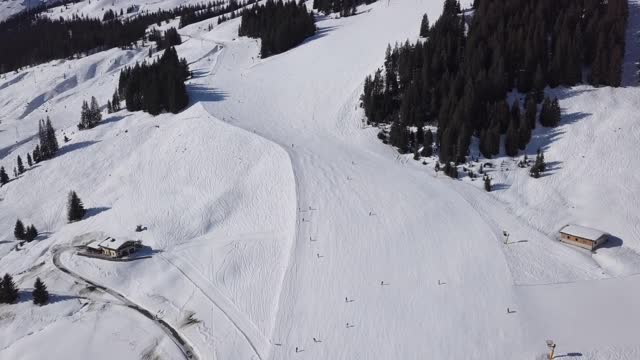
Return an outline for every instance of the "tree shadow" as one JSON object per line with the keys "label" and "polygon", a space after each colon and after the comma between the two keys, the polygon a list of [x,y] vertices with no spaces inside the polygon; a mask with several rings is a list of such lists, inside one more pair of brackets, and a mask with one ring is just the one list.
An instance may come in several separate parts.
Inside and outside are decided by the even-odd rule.
{"label": "tree shadow", "polygon": [[555,354],[554,359],[568,357],[582,357],[582,353],[576,352],[572,352],[561,355],[556,355]]}
{"label": "tree shadow", "polygon": [[512,186],[503,183],[499,183],[499,184],[492,185],[492,189],[491,190],[493,191],[506,190],[510,188]]}
{"label": "tree shadow", "polygon": [[1,85],[0,86],[0,90],[2,90],[20,81],[29,73],[26,72],[24,72],[22,73],[10,80],[5,82]]}
{"label": "tree shadow", "polygon": [[131,116],[133,114],[129,114],[125,115],[120,115],[112,116],[106,119],[99,123],[99,125],[109,124],[112,123],[119,122],[119,121]]}
{"label": "tree shadow", "polygon": [[560,125],[570,124],[575,123],[592,115],[593,114],[580,112],[575,112],[573,113],[566,114],[562,114],[561,121]]}
{"label": "tree shadow", "polygon": [[82,149],[93,145],[100,142],[101,141],[81,141],[83,142],[73,143],[69,143],[60,149],[58,156],[62,156],[74,151]]}
{"label": "tree shadow", "polygon": [[12,153],[14,149],[15,149],[23,145],[32,140],[36,137],[36,135],[32,135],[15,143],[16,144],[9,145],[5,147],[0,149],[0,159],[3,159]]}
{"label": "tree shadow", "polygon": [[[64,295],[49,293],[49,299],[47,304],[53,304],[70,300],[79,299],[82,297],[71,295]],[[17,303],[33,302],[33,297],[32,295],[33,289],[29,289],[25,290],[18,290],[18,298]]]}
{"label": "tree shadow", "polygon": [[96,207],[94,208],[90,208],[86,210],[86,213],[83,219],[88,219],[92,217],[94,217],[102,213],[111,209],[110,207]]}
{"label": "tree shadow", "polygon": [[329,26],[320,28],[317,30],[315,34],[305,39],[299,46],[305,45],[309,43],[324,37],[328,35],[329,33],[338,28],[338,26],[334,25],[333,26]]}
{"label": "tree shadow", "polygon": [[200,102],[214,102],[221,101],[227,98],[227,93],[201,85],[193,84],[189,84],[187,87],[190,99],[190,105]]}

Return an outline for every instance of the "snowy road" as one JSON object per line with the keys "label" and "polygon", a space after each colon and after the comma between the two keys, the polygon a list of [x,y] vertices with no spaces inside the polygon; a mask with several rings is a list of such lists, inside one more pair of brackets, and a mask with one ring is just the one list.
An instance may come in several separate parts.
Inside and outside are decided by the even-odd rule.
{"label": "snowy road", "polygon": [[76,249],[70,246],[63,246],[53,249],[53,263],[59,270],[88,285],[99,289],[121,301],[124,305],[141,314],[149,319],[166,333],[178,347],[186,359],[198,359],[193,349],[175,329],[169,324],[163,320],[156,317],[148,310],[128,299],[127,297],[116,291],[94,282],[71,270],[61,262],[60,257],[64,252],[73,251]]}

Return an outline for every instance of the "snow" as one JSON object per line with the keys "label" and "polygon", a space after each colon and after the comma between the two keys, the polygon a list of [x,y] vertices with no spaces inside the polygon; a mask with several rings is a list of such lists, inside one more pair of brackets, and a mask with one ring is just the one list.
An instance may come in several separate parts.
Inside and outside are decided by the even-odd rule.
{"label": "snow", "polygon": [[128,239],[120,237],[118,238],[110,238],[110,237],[100,242],[99,246],[102,247],[109,249],[116,250],[120,249],[120,248],[128,242],[133,241]]}
{"label": "snow", "polygon": [[564,227],[559,231],[564,234],[565,234],[595,241],[606,235],[606,233],[602,231],[595,229],[578,225],[572,225],[568,225]]}
{"label": "snow", "polygon": [[[562,125],[554,129],[537,128],[527,154],[542,148],[551,171],[535,180],[510,157],[492,158],[495,190],[487,194],[479,181],[465,177],[457,182],[433,171],[434,159],[425,159],[427,166],[399,155],[376,139],[377,129],[363,126],[358,100],[364,78],[383,63],[386,44],[415,39],[424,11],[434,20],[442,9],[440,0],[380,1],[360,8],[360,15],[347,18],[320,17],[318,34],[293,50],[261,60],[258,40],[237,37],[238,18],[206,30],[210,20],[180,29],[184,42],[176,51],[188,61],[195,77],[188,82],[192,105],[180,114],[149,115],[124,111],[106,116],[96,129],[76,131],[82,101],[94,95],[103,105],[113,92],[120,68],[145,59],[148,48],[129,50],[114,49],[78,59],[52,62],[7,75],[0,83],[0,164],[12,170],[16,157],[34,148],[38,120],[50,115],[55,127],[72,139],[55,159],[43,162],[0,190],[0,268],[13,274],[25,294],[39,275],[52,293],[66,298],[41,308],[24,301],[16,305],[0,305],[0,358],[40,358],[44,343],[57,358],[82,359],[113,355],[121,359],[182,358],[180,351],[154,323],[105,294],[88,289],[53,267],[51,250],[57,246],[78,245],[117,234],[119,238],[140,238],[150,249],[151,258],[127,262],[112,262],[64,253],[60,260],[75,272],[119,292],[175,327],[203,359],[411,359],[425,356],[447,359],[542,359],[548,338],[559,344],[556,353],[568,359],[637,359],[640,351],[636,338],[640,315],[633,300],[640,294],[640,217],[639,160],[634,152],[640,129],[633,115],[640,104],[640,90],[631,84],[631,67],[625,67],[625,88],[548,89],[549,94],[559,96],[564,113]],[[593,254],[558,242],[557,230],[568,223],[596,225],[611,233],[611,241]],[[16,252],[12,231],[17,216],[41,230],[40,238]],[[67,225],[65,214],[66,194],[75,189],[89,210],[85,220]],[[105,5],[95,0],[72,5],[72,9],[101,17]],[[629,32],[637,31],[639,6],[632,0]],[[143,3],[142,7],[174,6],[177,2]],[[637,43],[627,45],[627,58],[637,53]],[[111,344],[110,352],[100,352],[103,341]],[[134,234],[137,224],[149,230]]]}

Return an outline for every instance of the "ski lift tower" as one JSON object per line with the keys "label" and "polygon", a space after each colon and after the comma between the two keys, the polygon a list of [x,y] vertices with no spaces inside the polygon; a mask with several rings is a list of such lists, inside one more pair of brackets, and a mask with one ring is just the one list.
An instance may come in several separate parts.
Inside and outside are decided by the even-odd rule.
{"label": "ski lift tower", "polygon": [[546,344],[549,350],[548,359],[550,360],[554,359],[554,354],[556,346],[556,345],[553,340],[546,340]]}

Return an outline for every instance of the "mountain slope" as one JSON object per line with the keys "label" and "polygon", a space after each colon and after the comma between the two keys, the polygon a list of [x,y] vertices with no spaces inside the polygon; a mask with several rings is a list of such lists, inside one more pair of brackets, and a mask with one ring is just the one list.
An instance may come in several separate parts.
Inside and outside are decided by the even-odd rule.
{"label": "mountain slope", "polygon": [[[637,104],[637,88],[597,89],[586,87],[553,90],[561,96],[565,118],[559,129],[538,129],[529,152],[542,145],[553,168],[548,176],[533,181],[508,158],[495,159],[497,191],[487,195],[479,182],[451,180],[433,173],[433,158],[424,167],[376,140],[376,129],[364,128],[358,102],[364,78],[382,64],[386,44],[416,38],[422,13],[435,20],[441,9],[440,0],[380,1],[347,18],[320,17],[318,34],[287,53],[260,60],[257,40],[237,37],[238,18],[205,31],[214,18],[179,30],[185,42],[176,48],[195,72],[187,87],[193,104],[181,114],[155,117],[124,111],[108,117],[94,130],[78,133],[75,129],[82,99],[95,94],[104,103],[115,87],[119,68],[143,60],[147,48],[125,51],[115,49],[76,60],[46,64],[10,75],[0,85],[3,121],[0,125],[0,164],[11,168],[16,155],[32,150],[38,118],[50,115],[56,127],[72,137],[58,158],[40,165],[0,190],[4,210],[0,215],[0,263],[25,289],[40,275],[53,291],[76,296],[81,290],[50,264],[50,248],[57,244],[78,244],[103,235],[139,236],[156,251],[151,259],[129,263],[113,263],[71,256],[62,259],[75,271],[115,289],[152,310],[182,331],[202,359],[424,359],[533,359],[543,354],[547,337],[558,341],[558,354],[585,359],[632,359],[640,351],[633,337],[640,317],[631,299],[638,294],[638,276],[603,280],[637,273],[637,193],[634,157],[613,151],[612,144],[632,149],[639,134],[631,115]],[[623,240],[623,247],[603,249],[593,256],[554,241],[555,231],[566,222],[597,223]],[[46,231],[42,239],[19,252],[13,250],[12,226],[18,216]],[[90,209],[91,218],[68,226],[64,220],[64,198],[69,189],[76,189]],[[134,345],[121,357],[136,359],[159,338],[152,323],[143,323],[128,335]],[[61,303],[68,307],[87,300],[92,309],[82,319],[104,316],[119,324],[121,318],[92,307],[103,298],[94,295],[88,300],[74,297]],[[2,331],[1,355],[25,351],[12,332]],[[7,314],[19,308],[0,305],[0,323],[16,324]],[[40,310],[56,320],[61,314],[53,304]],[[87,358],[90,350],[66,353],[68,358]],[[141,235],[133,233],[134,226],[141,223],[150,229]],[[96,327],[95,333],[109,340],[116,336]],[[177,357],[170,344],[163,344],[168,358]],[[37,332],[28,340],[60,336]],[[504,245],[503,230],[510,232],[512,244]],[[627,57],[633,57],[638,47],[629,45]],[[197,324],[183,325],[192,314]],[[81,332],[72,322],[63,328]],[[637,18],[638,6],[631,7],[632,17]],[[25,335],[32,328],[26,316]]]}

